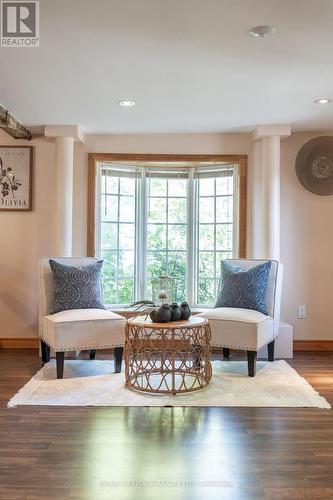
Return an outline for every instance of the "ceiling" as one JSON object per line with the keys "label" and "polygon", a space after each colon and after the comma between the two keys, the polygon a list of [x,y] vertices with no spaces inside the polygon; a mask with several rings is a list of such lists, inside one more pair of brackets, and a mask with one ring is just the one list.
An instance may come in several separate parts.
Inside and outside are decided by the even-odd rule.
{"label": "ceiling", "polygon": [[[333,124],[333,104],[317,105],[312,102],[321,97],[333,98],[333,0],[55,0],[40,0],[40,48],[0,48],[0,103],[26,125],[78,124],[87,133],[154,133],[251,131],[258,124],[291,124],[294,131],[329,129]],[[276,25],[276,34],[267,38],[254,38],[247,35],[250,27],[264,24]],[[121,99],[133,99],[137,104],[132,108],[122,108],[116,102]]]}

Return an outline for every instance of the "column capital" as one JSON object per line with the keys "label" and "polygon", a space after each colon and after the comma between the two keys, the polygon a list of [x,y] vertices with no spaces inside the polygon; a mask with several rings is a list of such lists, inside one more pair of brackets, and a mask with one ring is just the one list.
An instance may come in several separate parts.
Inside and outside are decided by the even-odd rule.
{"label": "column capital", "polygon": [[45,137],[49,137],[53,138],[60,137],[67,137],[72,139],[77,142],[84,142],[85,140],[84,134],[79,126],[75,125],[46,125],[44,128],[44,133]]}
{"label": "column capital", "polygon": [[285,138],[290,136],[291,134],[291,125],[283,124],[285,125],[258,125],[254,130],[252,134],[252,140],[255,141],[261,139],[265,137],[274,136],[278,136],[281,138]]}

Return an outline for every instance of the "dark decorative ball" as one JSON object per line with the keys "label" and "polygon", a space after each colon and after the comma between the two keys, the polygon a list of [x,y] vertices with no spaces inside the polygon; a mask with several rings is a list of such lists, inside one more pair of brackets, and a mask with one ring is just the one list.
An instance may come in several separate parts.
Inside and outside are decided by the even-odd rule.
{"label": "dark decorative ball", "polygon": [[156,309],[150,313],[150,318],[151,318],[153,322],[162,323],[168,322],[171,321],[171,309],[169,304],[164,304],[157,309]]}
{"label": "dark decorative ball", "polygon": [[155,323],[159,322],[159,318],[158,311],[159,310],[155,309],[149,314],[151,320]]}
{"label": "dark decorative ball", "polygon": [[191,314],[191,310],[188,303],[186,302],[182,302],[180,306],[181,314],[181,319],[186,320],[187,320],[190,318]]}
{"label": "dark decorative ball", "polygon": [[170,307],[171,311],[171,321],[178,321],[181,319],[182,315],[181,309],[177,303],[172,303]]}

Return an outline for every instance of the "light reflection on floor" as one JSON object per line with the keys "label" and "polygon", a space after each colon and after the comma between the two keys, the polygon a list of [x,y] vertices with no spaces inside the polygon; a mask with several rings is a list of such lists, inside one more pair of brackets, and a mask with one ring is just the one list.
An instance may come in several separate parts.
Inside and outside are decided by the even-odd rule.
{"label": "light reflection on floor", "polygon": [[[242,457],[231,445],[230,438],[234,441],[236,431],[242,441],[242,446],[246,445],[247,439],[246,432],[242,433],[238,423],[233,430],[232,415],[215,412],[212,408],[144,407],[142,408],[121,408],[102,410],[91,423],[85,440],[89,445],[83,459],[82,473],[85,477],[87,498],[143,499],[177,498],[181,499],[224,498],[244,498],[240,495],[234,496],[237,488],[234,477],[242,477]],[[201,481],[219,482],[217,487],[203,487]],[[127,483],[137,481],[148,485],[146,487],[132,487]],[[161,487],[160,482],[175,484],[171,487]],[[233,487],[228,484],[232,477]],[[197,482],[185,484],[190,481]]]}

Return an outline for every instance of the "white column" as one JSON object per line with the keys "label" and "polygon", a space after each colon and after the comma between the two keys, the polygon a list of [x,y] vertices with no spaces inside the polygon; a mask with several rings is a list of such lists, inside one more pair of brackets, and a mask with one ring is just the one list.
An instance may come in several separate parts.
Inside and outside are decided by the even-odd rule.
{"label": "white column", "polygon": [[253,154],[252,167],[250,173],[250,228],[250,258],[263,258],[263,244],[262,240],[263,234],[263,186],[262,151],[262,147],[261,140],[257,140],[253,142]]}
{"label": "white column", "polygon": [[[290,136],[292,128],[288,125],[262,125],[257,127],[253,134],[254,146],[253,154],[254,158],[253,167],[254,171],[253,176],[257,181],[252,189],[252,203],[255,207],[255,214],[252,218],[253,223],[252,232],[257,245],[252,245],[253,252],[257,252],[260,257],[266,259],[280,259],[280,146],[281,138]],[[276,340],[276,357],[288,357],[292,358],[293,348],[293,334],[291,326],[281,321],[279,331],[279,335]],[[265,357],[267,354],[266,348],[261,350],[259,355]],[[258,199],[261,204],[261,215],[257,205]],[[254,253],[251,257],[258,257]],[[261,246],[260,256],[259,254],[260,246]],[[259,234],[261,231],[261,239]]]}
{"label": "white column", "polygon": [[253,258],[275,259],[279,261],[280,255],[280,143],[281,137],[288,137],[291,133],[291,127],[288,125],[261,125],[256,128],[253,135],[254,144],[253,148],[253,157],[252,188],[251,192],[252,204],[252,216],[251,220],[252,224],[252,242],[251,249]]}
{"label": "white column", "polygon": [[73,223],[73,182],[74,160],[74,141],[84,142],[84,136],[78,126],[72,125],[45,126],[44,133],[46,137],[55,138],[55,194],[54,217],[54,233],[53,250],[54,256],[61,257],[68,257],[72,256],[72,243],[73,233],[72,229]]}
{"label": "white column", "polygon": [[55,256],[62,256],[67,257],[72,255],[72,224],[73,202],[73,163],[74,141],[73,137],[56,137],[55,143],[56,147],[55,156],[55,214],[54,222],[55,224],[54,241],[54,250]]}
{"label": "white column", "polygon": [[267,258],[279,260],[280,256],[280,136],[270,136],[262,138],[262,154],[263,176],[263,239],[263,258]]}

